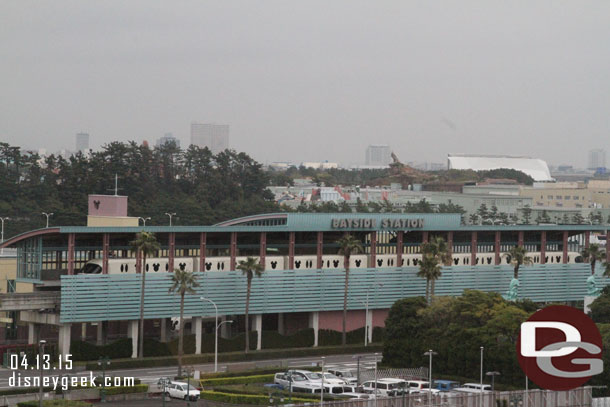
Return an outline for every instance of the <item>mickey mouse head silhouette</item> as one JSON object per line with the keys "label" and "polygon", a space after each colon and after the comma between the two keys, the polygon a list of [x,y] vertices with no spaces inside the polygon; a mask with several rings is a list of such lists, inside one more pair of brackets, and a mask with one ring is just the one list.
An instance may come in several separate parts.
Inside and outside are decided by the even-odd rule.
{"label": "mickey mouse head silhouette", "polygon": [[355,261],[356,267],[360,267],[361,263],[361,261],[362,260],[358,259],[356,260]]}
{"label": "mickey mouse head silhouette", "polygon": [[378,267],[381,267],[383,263],[383,260],[382,259],[378,259],[377,262]]}
{"label": "mickey mouse head silhouette", "polygon": [[277,261],[271,261],[271,263],[272,269],[276,269],[277,265]]}
{"label": "mickey mouse head silhouette", "polygon": [[159,263],[154,263],[153,266],[154,271],[157,272],[159,271],[160,265]]}
{"label": "mickey mouse head silhouette", "polygon": [[179,267],[181,271],[184,271],[186,268],[186,263],[179,263]]}
{"label": "mickey mouse head silhouette", "polygon": [[212,264],[211,262],[207,262],[206,261],[205,266],[206,271],[207,271],[211,270]]}
{"label": "mickey mouse head silhouette", "polygon": [[454,265],[458,265],[459,261],[459,260],[458,258],[454,258],[453,261]]}
{"label": "mickey mouse head silhouette", "polygon": [[418,259],[413,259],[413,265],[416,266],[417,266],[417,265],[419,261]]}
{"label": "mickey mouse head silhouette", "polygon": [[336,269],[339,265],[339,260],[333,260],[333,264]]}
{"label": "mickey mouse head silhouette", "polygon": [[295,261],[295,268],[298,269],[299,269],[301,265],[301,261],[300,260],[296,260],[298,261]]}

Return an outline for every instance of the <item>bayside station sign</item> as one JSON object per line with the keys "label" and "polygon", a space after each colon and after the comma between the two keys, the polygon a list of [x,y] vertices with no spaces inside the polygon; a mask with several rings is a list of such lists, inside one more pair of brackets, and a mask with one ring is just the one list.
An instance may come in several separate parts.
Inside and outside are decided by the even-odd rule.
{"label": "bayside station sign", "polygon": [[394,219],[387,218],[385,219],[363,218],[333,218],[331,222],[331,227],[334,229],[376,229],[378,226],[378,222],[381,229],[394,229],[417,228],[424,228],[424,219],[402,219],[398,218]]}

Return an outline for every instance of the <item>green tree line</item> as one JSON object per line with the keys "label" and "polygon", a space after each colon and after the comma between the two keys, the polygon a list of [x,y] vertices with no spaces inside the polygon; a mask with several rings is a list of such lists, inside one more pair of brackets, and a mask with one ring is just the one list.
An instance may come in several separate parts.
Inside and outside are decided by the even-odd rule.
{"label": "green tree line", "polygon": [[172,143],[153,148],[133,142],[113,142],[88,155],[78,153],[68,158],[52,155],[41,157],[36,153],[25,151],[5,143],[0,143],[0,216],[12,218],[5,225],[5,238],[26,231],[46,226],[42,212],[54,212],[50,225],[85,225],[86,221],[88,194],[113,194],[115,174],[118,174],[119,194],[129,196],[129,216],[152,217],[146,225],[165,225],[168,220],[165,212],[177,213],[176,224],[189,225],[211,224],[236,217],[279,210],[268,190],[269,177],[260,164],[246,154],[229,150],[213,155],[209,149],[191,146],[184,151]]}

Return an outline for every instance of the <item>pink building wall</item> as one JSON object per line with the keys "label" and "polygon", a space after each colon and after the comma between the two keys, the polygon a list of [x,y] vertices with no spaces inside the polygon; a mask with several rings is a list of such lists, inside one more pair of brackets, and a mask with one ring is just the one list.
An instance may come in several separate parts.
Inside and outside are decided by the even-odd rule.
{"label": "pink building wall", "polygon": [[127,216],[128,200],[128,196],[98,195],[88,195],[88,215],[97,216],[108,216],[125,217]]}
{"label": "pink building wall", "polygon": [[[319,329],[326,329],[338,331],[342,331],[343,311],[329,311],[319,313]],[[365,310],[357,310],[355,311],[348,311],[346,328],[348,332],[365,326]],[[372,317],[372,323],[373,327],[385,327],[385,320],[389,312],[389,309],[380,309],[378,310],[370,310]]]}

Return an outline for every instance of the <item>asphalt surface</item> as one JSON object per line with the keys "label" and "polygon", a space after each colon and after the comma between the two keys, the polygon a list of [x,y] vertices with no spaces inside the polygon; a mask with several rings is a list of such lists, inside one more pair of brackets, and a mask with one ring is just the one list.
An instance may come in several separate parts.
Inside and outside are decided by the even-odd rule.
{"label": "asphalt surface", "polygon": [[[277,366],[280,372],[282,368],[297,367],[316,366],[322,361],[321,356],[316,357],[307,357],[263,360],[251,362],[218,363],[218,371],[234,370],[232,371]],[[106,370],[105,375],[140,378],[141,382],[150,385],[150,391],[155,391],[158,379],[162,377],[174,377],[177,373],[177,367],[158,367],[156,368],[147,368],[112,370]],[[30,370],[24,371],[15,371],[4,368],[0,368],[0,390],[12,388],[15,386],[9,386],[9,378],[21,374],[21,376],[38,376],[39,372]],[[356,361],[352,355],[327,355],[325,358],[325,365],[341,364],[347,366],[356,366]],[[43,372],[45,376],[59,376],[64,375],[90,377],[90,371],[56,371]],[[214,372],[214,363],[209,364],[193,365],[193,369],[204,373]],[[94,376],[102,376],[101,370],[92,372]],[[182,405],[180,400],[174,400],[171,405]],[[372,352],[371,354],[359,354],[365,356],[373,356]],[[119,404],[122,405],[138,405],[136,404]],[[105,406],[111,406],[106,402]]]}

